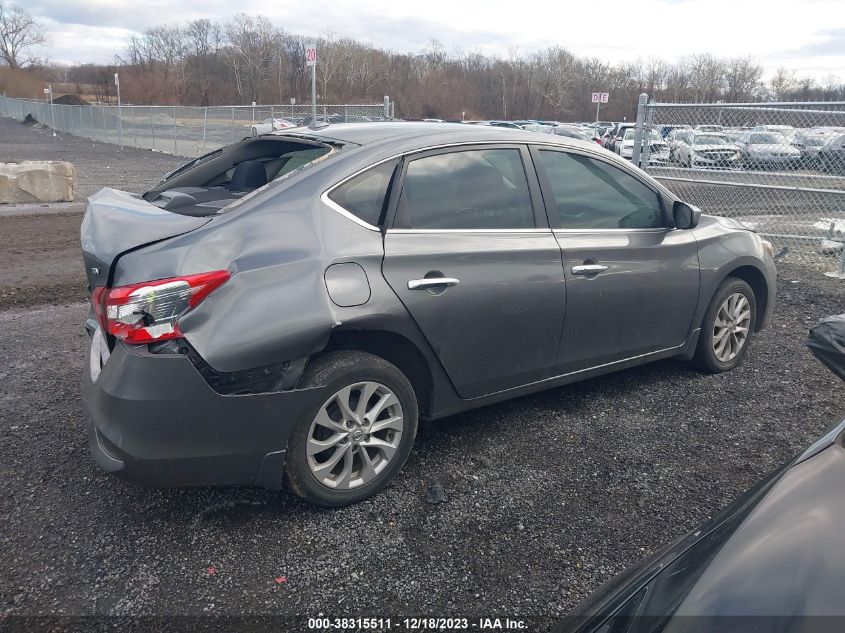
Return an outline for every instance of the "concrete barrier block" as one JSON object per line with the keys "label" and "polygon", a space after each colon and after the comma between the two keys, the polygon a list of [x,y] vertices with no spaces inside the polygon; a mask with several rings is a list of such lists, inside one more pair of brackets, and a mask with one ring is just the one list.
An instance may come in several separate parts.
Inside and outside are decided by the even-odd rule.
{"label": "concrete barrier block", "polygon": [[0,163],[0,203],[70,202],[74,200],[75,188],[75,177],[74,168],[71,163],[59,161],[23,161],[8,163]]}

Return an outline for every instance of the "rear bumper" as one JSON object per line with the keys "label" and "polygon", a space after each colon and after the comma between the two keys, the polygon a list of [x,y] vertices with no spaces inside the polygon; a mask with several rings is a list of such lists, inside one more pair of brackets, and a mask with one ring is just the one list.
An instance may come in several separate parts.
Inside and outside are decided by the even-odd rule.
{"label": "rear bumper", "polygon": [[276,489],[281,487],[287,442],[296,422],[313,402],[314,389],[247,395],[220,395],[211,388],[185,356],[157,354],[118,343],[94,381],[89,362],[84,379],[84,402],[92,457],[104,470],[127,479],[154,486],[227,485],[244,484]]}

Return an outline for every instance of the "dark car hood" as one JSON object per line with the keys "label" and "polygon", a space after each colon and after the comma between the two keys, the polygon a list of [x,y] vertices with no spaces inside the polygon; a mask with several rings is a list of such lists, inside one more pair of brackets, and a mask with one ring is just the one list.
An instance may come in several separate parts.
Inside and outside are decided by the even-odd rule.
{"label": "dark car hood", "polygon": [[845,614],[843,591],[845,587],[845,450],[836,444],[786,471],[722,547],[700,576],[676,611],[676,616],[697,615],[742,616],[812,616]]}

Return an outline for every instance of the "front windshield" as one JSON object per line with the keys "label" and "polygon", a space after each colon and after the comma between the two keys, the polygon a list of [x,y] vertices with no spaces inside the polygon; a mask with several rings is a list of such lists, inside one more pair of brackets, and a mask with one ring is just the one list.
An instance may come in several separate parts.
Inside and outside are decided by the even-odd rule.
{"label": "front windshield", "polygon": [[779,134],[773,133],[755,133],[750,136],[750,144],[787,144],[787,141],[785,137]]}
{"label": "front windshield", "polygon": [[700,135],[695,137],[694,141],[694,145],[720,145],[727,144],[727,141],[724,137],[715,135]]}

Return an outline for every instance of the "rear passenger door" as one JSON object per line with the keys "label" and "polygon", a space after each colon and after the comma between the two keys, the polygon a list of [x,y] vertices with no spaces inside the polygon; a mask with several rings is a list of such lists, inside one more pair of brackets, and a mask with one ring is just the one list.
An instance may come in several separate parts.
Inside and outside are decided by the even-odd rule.
{"label": "rear passenger door", "polygon": [[405,305],[438,356],[459,394],[465,398],[476,397],[546,378],[553,372],[563,319],[565,292],[560,250],[542,211],[541,198],[526,147],[498,145],[457,147],[420,153],[406,158],[392,224],[386,232],[383,271],[387,281]]}
{"label": "rear passenger door", "polygon": [[670,229],[660,193],[632,170],[624,168],[591,153],[534,147],[533,152],[551,224],[562,251],[567,290],[566,316],[558,361],[563,374],[673,348],[684,344],[690,332],[699,292],[698,247],[691,231]]}

